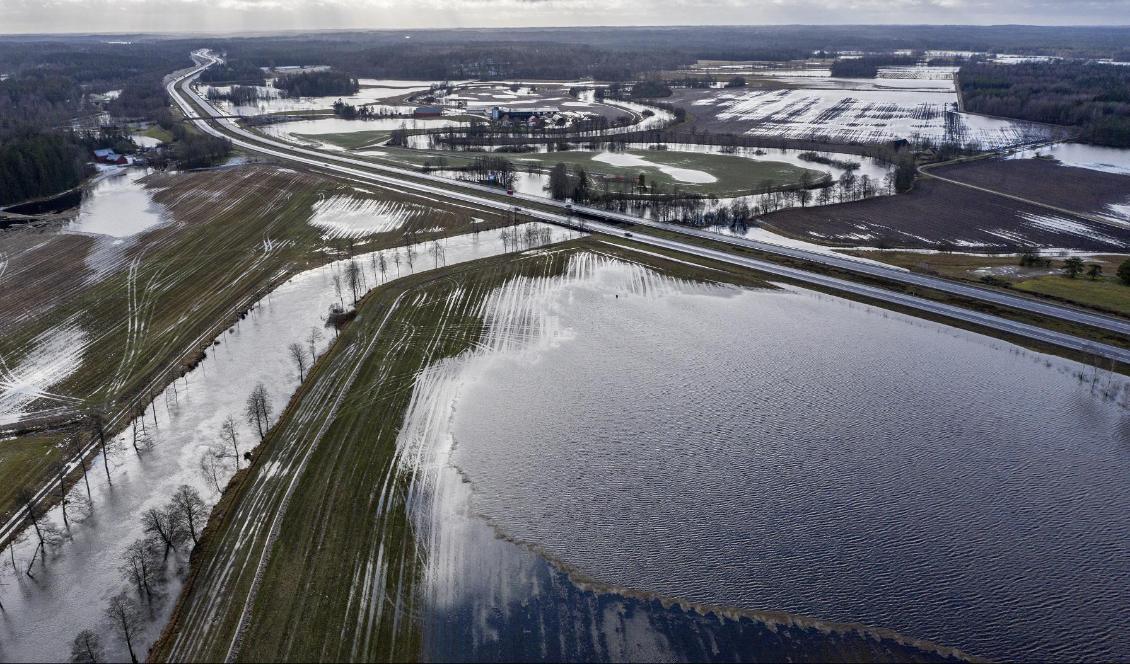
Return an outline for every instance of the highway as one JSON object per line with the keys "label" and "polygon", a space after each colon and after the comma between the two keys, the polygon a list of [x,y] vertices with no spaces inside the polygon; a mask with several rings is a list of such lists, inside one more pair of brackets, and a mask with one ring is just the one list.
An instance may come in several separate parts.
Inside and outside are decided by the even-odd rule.
{"label": "highway", "polygon": [[503,211],[514,210],[514,198],[537,206],[521,208],[521,214],[538,220],[618,237],[627,235],[624,228],[597,221],[576,219],[573,212],[617,223],[633,224],[630,235],[635,242],[732,264],[816,286],[837,290],[961,321],[1104,358],[1130,364],[1130,350],[1060,332],[922,298],[689,243],[640,232],[639,227],[649,227],[800,260],[861,275],[944,292],[1130,336],[1130,321],[887,267],[865,261],[713,233],[707,231],[579,206],[571,211],[562,202],[531,196],[514,196],[503,199],[495,189],[314,150],[267,138],[239,127],[201,97],[188,85],[202,70],[221,60],[200,50],[194,53],[198,66],[170,78],[166,88],[171,98],[200,131],[231,140],[234,145],[246,150],[310,166],[355,180],[412,192],[429,194]]}

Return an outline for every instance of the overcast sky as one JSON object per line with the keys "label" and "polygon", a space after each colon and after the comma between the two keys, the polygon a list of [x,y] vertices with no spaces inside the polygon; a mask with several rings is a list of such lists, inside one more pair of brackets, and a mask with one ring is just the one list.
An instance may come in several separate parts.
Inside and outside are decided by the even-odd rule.
{"label": "overcast sky", "polygon": [[1130,25],[1130,0],[0,0],[0,33],[52,32],[221,31],[348,28],[360,29],[598,25],[658,25],[820,23],[990,23]]}

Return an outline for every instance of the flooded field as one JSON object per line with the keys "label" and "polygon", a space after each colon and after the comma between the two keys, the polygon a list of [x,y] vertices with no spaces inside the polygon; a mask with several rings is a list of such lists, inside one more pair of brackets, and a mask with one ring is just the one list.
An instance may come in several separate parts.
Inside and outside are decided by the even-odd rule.
{"label": "flooded field", "polygon": [[[253,449],[259,438],[241,416],[244,401],[257,382],[266,385],[277,415],[299,384],[299,374],[287,345],[296,342],[313,354],[323,353],[334,333],[323,325],[328,305],[350,298],[336,291],[333,278],[345,270],[343,261],[298,274],[255,305],[247,317],[218,338],[199,367],[160,394],[147,409],[144,422],[136,420],[119,436],[109,463],[112,484],[107,483],[101,456],[90,465],[91,509],[70,508],[70,528],[64,528],[60,508],[51,509],[41,522],[54,525],[61,535],[42,563],[36,561],[34,536],[27,536],[3,556],[17,561],[17,574],[5,569],[1,591],[6,612],[0,624],[0,659],[11,661],[60,661],[66,659],[72,636],[87,626],[104,635],[110,658],[118,662],[127,656],[102,616],[107,598],[128,586],[118,574],[125,548],[143,534],[140,519],[143,510],[163,504],[178,484],[192,485],[212,502],[218,497],[212,479],[201,470],[203,454],[218,441],[222,420],[234,414],[243,451]],[[531,239],[520,248],[570,237],[569,231],[528,224],[511,230],[505,235],[492,231],[413,246],[411,254],[404,248],[373,253],[356,258],[363,269],[364,290],[396,277],[519,249],[518,237]],[[167,620],[179,588],[188,550],[172,552],[134,648],[143,654]],[[129,443],[136,426],[153,436],[152,448],[136,454]],[[81,482],[68,493],[75,505],[83,504],[87,492]],[[216,472],[221,487],[236,468],[231,460]],[[322,332],[317,342],[306,341],[314,327]],[[34,579],[23,573],[30,568]]]}
{"label": "flooded field", "polygon": [[713,93],[692,102],[693,111],[711,115],[720,123],[748,125],[747,134],[838,141],[878,142],[896,139],[931,141],[955,140],[961,142],[975,142],[988,149],[1047,139],[1047,130],[1035,125],[956,112],[956,94],[951,89],[887,87],[871,85],[865,88],[837,85],[839,79],[830,79],[830,84],[812,87]]}
{"label": "flooded field", "polygon": [[1009,158],[1022,159],[1042,157],[1053,159],[1063,165],[1088,169],[1123,175],[1130,175],[1130,149],[1115,148],[1078,143],[1058,143],[1053,145],[1036,149],[1017,152]]}
{"label": "flooded field", "polygon": [[[426,658],[510,659],[524,655],[615,658],[626,641],[636,658],[692,657],[686,643],[708,641],[725,651],[731,642],[680,622],[646,598],[679,598],[691,603],[729,607],[751,620],[769,620],[764,611],[803,627],[803,617],[884,627],[991,659],[1108,659],[1130,649],[1122,589],[1130,581],[1128,473],[1130,469],[1130,389],[1123,379],[982,336],[801,289],[753,290],[678,281],[621,261],[582,253],[563,277],[516,280],[497,290],[484,304],[485,337],[477,350],[437,364],[419,377],[399,443],[404,471],[423,475],[411,504],[425,549]],[[829,625],[801,642],[814,647],[841,632]]]}

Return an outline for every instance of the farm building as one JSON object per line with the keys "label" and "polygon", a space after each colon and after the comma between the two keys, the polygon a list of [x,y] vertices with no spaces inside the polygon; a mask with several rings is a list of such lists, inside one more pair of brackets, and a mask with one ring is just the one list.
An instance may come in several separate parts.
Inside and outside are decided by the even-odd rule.
{"label": "farm building", "polygon": [[492,121],[499,121],[506,120],[527,122],[534,118],[546,118],[555,115],[559,113],[559,109],[547,107],[539,108],[518,108],[500,107],[496,106],[491,109],[490,117]]}
{"label": "farm building", "polygon": [[95,159],[100,163],[122,165],[128,165],[129,159],[124,155],[119,155],[112,149],[106,148],[108,149],[97,149],[94,151]]}
{"label": "farm building", "polygon": [[443,113],[443,109],[438,106],[425,105],[416,107],[413,112],[413,117],[417,118],[440,117]]}

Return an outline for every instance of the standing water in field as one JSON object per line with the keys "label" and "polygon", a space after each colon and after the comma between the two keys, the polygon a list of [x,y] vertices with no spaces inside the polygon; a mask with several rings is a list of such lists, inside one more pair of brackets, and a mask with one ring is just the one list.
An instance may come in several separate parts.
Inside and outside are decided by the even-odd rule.
{"label": "standing water in field", "polygon": [[[245,400],[258,382],[266,386],[277,417],[299,384],[298,370],[287,347],[295,341],[308,351],[311,328],[321,330],[311,353],[322,354],[334,334],[323,326],[327,309],[332,303],[350,303],[351,292],[337,293],[332,277],[343,276],[345,260],[298,274],[253,306],[248,316],[217,338],[199,367],[167,389],[147,408],[144,425],[137,419],[111,445],[119,450],[109,461],[112,485],[108,485],[102,456],[90,461],[91,509],[79,508],[87,493],[82,481],[68,492],[70,528],[65,529],[60,508],[52,508],[40,521],[58,528],[58,541],[51,546],[44,562],[35,562],[36,536],[28,530],[12,551],[0,551],[5,564],[15,557],[16,571],[0,565],[0,597],[6,610],[0,616],[0,661],[65,661],[73,638],[80,629],[91,628],[101,635],[111,661],[129,660],[124,647],[103,614],[108,598],[123,589],[137,595],[119,573],[124,549],[142,535],[141,512],[165,505],[178,485],[187,484],[199,490],[210,505],[217,497],[216,485],[201,472],[201,459],[209,448],[221,442],[221,424],[228,415],[236,417],[240,453],[254,449],[259,438],[243,417]],[[575,237],[576,233],[540,224],[525,224],[502,232],[495,230],[413,245],[411,259],[404,247],[357,256],[365,280],[361,291],[396,277]],[[171,552],[154,600],[140,604],[145,622],[133,644],[140,658],[165,625],[180,587],[188,550]],[[135,428],[153,439],[152,448],[135,454],[130,442]],[[232,461],[218,471],[218,485],[223,486],[235,469]],[[381,275],[376,258],[383,252],[387,271]]]}
{"label": "standing water in field", "polygon": [[[435,365],[419,378],[400,442],[403,469],[426,477],[413,503],[425,553],[425,658],[507,659],[543,653],[569,658],[702,656],[694,644],[712,641],[725,657],[734,643],[698,624],[685,625],[654,598],[732,608],[753,621],[782,621],[801,631],[791,641],[780,632],[751,654],[821,658],[844,630],[794,617],[885,627],[983,657],[1002,659],[1110,659],[1130,649],[1124,590],[1130,582],[1130,509],[1129,387],[1123,378],[963,330],[792,287],[771,291],[688,284],[622,262],[581,255],[565,278],[515,280],[484,304],[485,338],[477,351]],[[842,657],[878,657],[840,643]],[[715,630],[727,625],[721,613],[709,622]],[[913,656],[904,650],[885,652],[898,660]]]}

